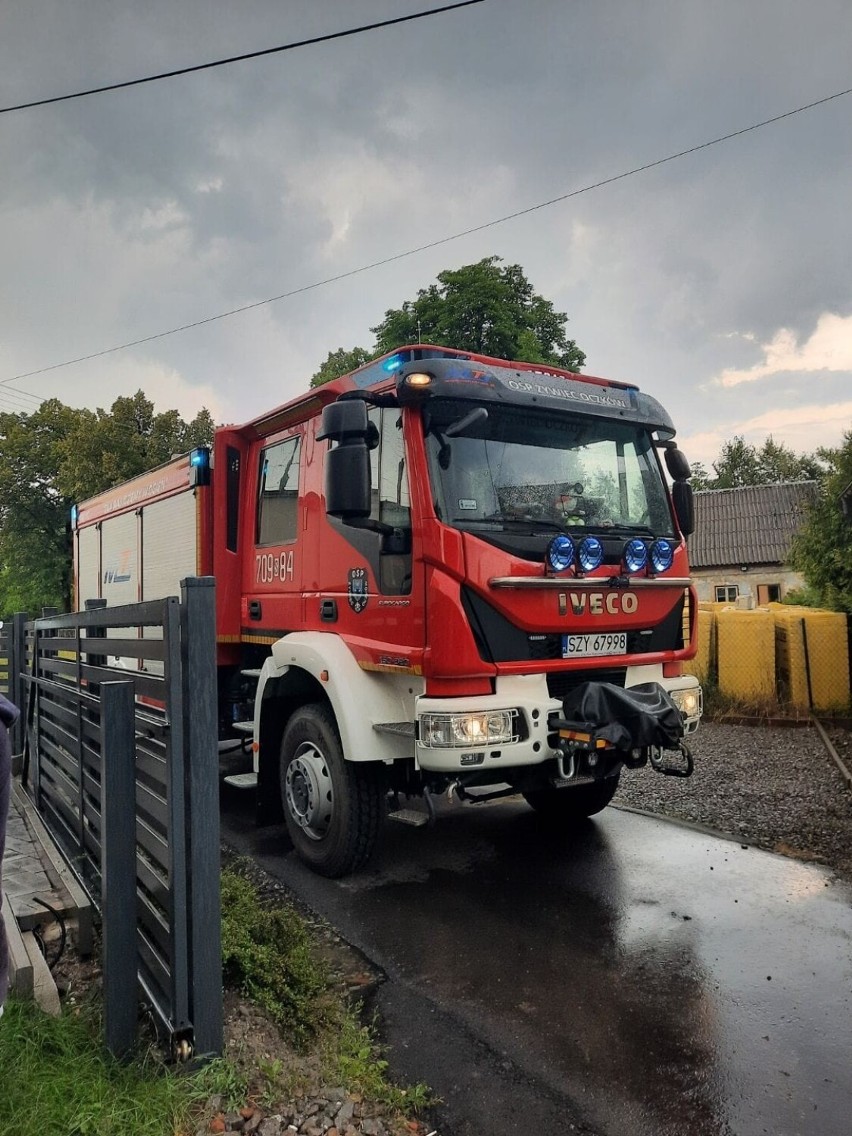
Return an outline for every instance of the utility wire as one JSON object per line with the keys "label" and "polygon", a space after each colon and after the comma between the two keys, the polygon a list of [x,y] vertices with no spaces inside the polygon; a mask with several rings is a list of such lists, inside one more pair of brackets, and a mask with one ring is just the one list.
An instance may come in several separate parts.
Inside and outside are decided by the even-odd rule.
{"label": "utility wire", "polygon": [[30,401],[25,401],[18,396],[24,394],[13,388],[6,386],[0,394],[0,410],[4,413],[28,413],[38,408],[45,399],[36,395],[29,396]]}
{"label": "utility wire", "polygon": [[275,54],[351,36],[440,14],[450,11],[485,2],[485,0],[459,0],[441,7],[290,43],[209,62],[103,86],[0,108],[0,114],[38,107],[140,85]]}
{"label": "utility wire", "polygon": [[205,325],[338,282],[486,230],[636,175],[784,120],[852,93],[851,87],[796,108],[707,141],[625,171],[539,203],[419,246],[265,299],[246,304],[228,311],[86,355],[0,380],[0,385],[35,376],[78,363],[95,359]]}

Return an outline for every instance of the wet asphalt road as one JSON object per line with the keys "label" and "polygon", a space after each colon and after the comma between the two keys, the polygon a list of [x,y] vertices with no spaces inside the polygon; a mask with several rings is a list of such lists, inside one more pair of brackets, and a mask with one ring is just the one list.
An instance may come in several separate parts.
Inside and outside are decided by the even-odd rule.
{"label": "wet asphalt road", "polygon": [[758,851],[665,820],[611,808],[569,835],[547,831],[523,802],[513,799],[484,806],[444,808],[435,829],[390,825],[382,852],[370,870],[338,882],[313,876],[291,853],[282,829],[254,829],[245,799],[226,789],[223,794],[223,838],[253,856],[386,974],[376,997],[394,1072],[403,1079],[427,1081],[444,1101],[435,1118],[441,1136],[529,1136],[573,1131],[613,1136],[847,1136],[852,1130],[852,890],[823,869]]}

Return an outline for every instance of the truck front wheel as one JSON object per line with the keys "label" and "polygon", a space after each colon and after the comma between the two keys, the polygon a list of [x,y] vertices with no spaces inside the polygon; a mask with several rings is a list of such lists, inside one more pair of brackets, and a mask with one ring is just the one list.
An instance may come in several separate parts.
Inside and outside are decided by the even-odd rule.
{"label": "truck front wheel", "polygon": [[620,775],[616,774],[599,781],[574,787],[541,789],[524,793],[524,798],[539,814],[549,819],[571,821],[584,819],[598,813],[610,803],[618,787]]}
{"label": "truck front wheel", "polygon": [[371,856],[378,841],[384,816],[386,791],[379,766],[345,761],[334,717],[325,706],[313,703],[296,711],[288,723],[282,739],[280,761],[280,783],[283,808],[287,829],[297,854],[317,873],[334,878],[348,874],[364,864]]}

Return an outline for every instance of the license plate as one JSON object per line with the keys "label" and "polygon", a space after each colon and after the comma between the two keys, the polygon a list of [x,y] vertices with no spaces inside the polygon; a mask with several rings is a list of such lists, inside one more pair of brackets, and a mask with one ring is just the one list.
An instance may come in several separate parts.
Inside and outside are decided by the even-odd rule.
{"label": "license plate", "polygon": [[626,654],[627,650],[627,632],[617,633],[575,634],[562,636],[562,658],[621,655]]}

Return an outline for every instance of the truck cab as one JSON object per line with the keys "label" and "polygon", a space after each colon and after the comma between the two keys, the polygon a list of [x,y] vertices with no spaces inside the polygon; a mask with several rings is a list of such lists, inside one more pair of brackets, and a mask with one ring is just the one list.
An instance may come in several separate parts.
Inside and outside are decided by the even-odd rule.
{"label": "truck cab", "polygon": [[692,515],[687,463],[674,444],[672,421],[656,400],[625,384],[422,345],[399,350],[313,392],[270,432],[268,419],[243,428],[246,487],[231,494],[234,502],[255,501],[241,519],[240,668],[252,643],[260,673],[250,721],[261,810],[280,805],[298,853],[319,872],[335,875],[360,865],[376,843],[389,792],[393,814],[411,817],[406,798],[448,793],[466,801],[521,792],[536,810],[568,823],[596,812],[611,800],[623,769],[651,764],[666,772],[692,771],[685,737],[697,728],[701,712],[701,688],[681,667],[694,652],[695,597],[690,584],[685,537]]}

